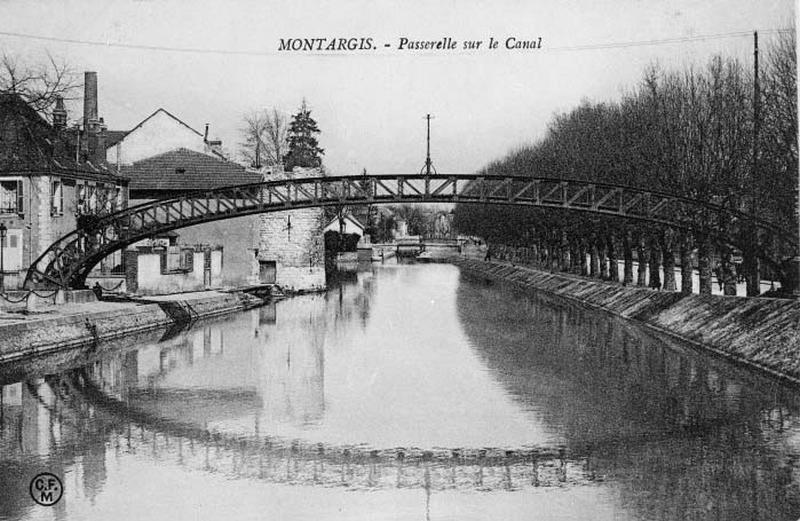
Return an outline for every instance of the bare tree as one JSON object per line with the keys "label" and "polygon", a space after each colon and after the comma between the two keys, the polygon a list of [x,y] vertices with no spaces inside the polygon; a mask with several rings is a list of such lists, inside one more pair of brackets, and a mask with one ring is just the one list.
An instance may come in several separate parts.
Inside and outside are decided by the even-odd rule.
{"label": "bare tree", "polygon": [[281,160],[287,149],[286,139],[288,123],[285,115],[274,108],[270,110],[254,111],[243,117],[244,126],[241,130],[243,141],[240,145],[240,153],[253,167],[259,168],[265,165],[275,165],[280,164]]}
{"label": "bare tree", "polygon": [[63,60],[59,60],[48,54],[46,62],[33,65],[22,64],[14,56],[4,53],[0,59],[0,94],[17,94],[32,107],[42,114],[48,114],[56,102],[57,98],[70,99],[73,92],[79,85],[75,71]]}

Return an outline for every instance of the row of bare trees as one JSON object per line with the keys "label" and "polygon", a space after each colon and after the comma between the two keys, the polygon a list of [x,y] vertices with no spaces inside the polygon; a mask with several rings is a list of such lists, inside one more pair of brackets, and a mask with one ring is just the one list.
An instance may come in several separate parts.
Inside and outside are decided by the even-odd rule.
{"label": "row of bare trees", "polygon": [[[485,167],[486,175],[531,175],[612,183],[658,190],[713,203],[731,212],[748,212],[791,231],[797,229],[795,207],[798,168],[796,64],[794,32],[780,35],[769,47],[757,83],[752,68],[735,59],[715,57],[703,68],[689,67],[679,71],[649,67],[639,85],[616,102],[583,102],[578,108],[553,118],[545,138]],[[716,271],[728,294],[735,294],[736,270],[746,273],[749,295],[758,294],[760,273],[780,277],[785,288],[796,283],[797,272],[784,265],[760,266],[760,257],[784,259],[794,254],[788,245],[765,244],[751,229],[739,228],[736,237],[725,212],[693,216],[695,233],[683,233],[664,227],[582,215],[459,205],[456,210],[456,224],[460,232],[486,237],[489,241],[517,244],[539,244],[538,252],[572,251],[574,259],[580,259],[580,250],[606,258],[619,252],[628,257],[635,252],[639,263],[664,263],[665,289],[675,289],[671,266],[677,261],[690,271],[695,252],[701,277],[700,292],[711,292],[712,260],[718,261]],[[651,271],[651,285],[662,285],[660,278],[655,281]],[[615,277],[598,269],[598,276]],[[742,264],[733,262],[741,254]],[[762,255],[769,248],[771,255]]]}

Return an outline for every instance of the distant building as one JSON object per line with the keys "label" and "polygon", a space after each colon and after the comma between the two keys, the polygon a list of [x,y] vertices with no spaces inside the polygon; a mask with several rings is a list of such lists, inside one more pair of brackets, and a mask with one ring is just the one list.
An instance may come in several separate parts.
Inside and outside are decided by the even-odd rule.
{"label": "distant building", "polygon": [[[198,274],[199,280],[204,282],[199,286],[179,281],[174,277],[166,277],[188,268],[188,262],[181,268],[179,257],[176,266],[170,267],[165,264],[159,274],[150,270],[139,272],[137,287],[152,292],[181,291],[223,286],[241,286],[254,282],[256,268],[254,254],[258,241],[259,216],[247,216],[211,222],[176,230],[178,236],[172,235],[169,248],[163,250],[164,244],[140,243],[134,246],[142,249],[143,253],[152,254],[154,248],[166,257],[178,251],[221,251],[220,265],[221,277],[215,277],[212,266],[206,266],[213,271],[204,276]],[[121,170],[130,180],[130,199],[132,205],[154,200],[176,197],[193,190],[208,190],[225,186],[261,182],[261,174],[247,171],[239,165],[212,155],[184,148],[180,148],[135,161],[129,165],[123,165]],[[164,276],[161,285],[155,280],[159,276]],[[184,253],[184,258],[189,259],[192,255]]]}
{"label": "distant building", "polygon": [[[259,240],[256,256],[258,263],[258,282],[268,284],[276,284],[288,290],[301,291],[311,291],[324,290],[326,286],[324,259],[324,250],[323,229],[325,225],[322,208],[307,208],[281,212],[269,213],[260,215]],[[307,169],[295,168],[293,172],[276,172],[268,177],[268,181],[292,178],[319,177],[321,172],[317,169]]]}
{"label": "distant building", "polygon": [[[19,288],[24,281],[27,269],[55,240],[77,228],[82,216],[104,214],[124,208],[128,201],[128,179],[118,173],[114,165],[105,161],[105,142],[107,132],[103,119],[98,117],[97,76],[95,72],[86,72],[85,77],[83,128],[68,128],[66,111],[62,100],[58,100],[50,123],[15,94],[0,94],[0,221],[9,229],[3,245],[3,279],[6,288]],[[121,255],[117,254],[104,261],[111,269],[121,264]]]}

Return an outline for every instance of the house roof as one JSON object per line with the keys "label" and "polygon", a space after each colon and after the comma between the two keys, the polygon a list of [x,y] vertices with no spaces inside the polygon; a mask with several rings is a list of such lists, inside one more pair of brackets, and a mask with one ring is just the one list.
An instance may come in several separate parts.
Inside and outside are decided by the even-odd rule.
{"label": "house roof", "polygon": [[53,172],[61,175],[102,180],[125,181],[118,174],[115,168],[104,160],[82,158],[76,153],[77,137],[75,129],[56,129],[18,95],[14,94],[0,94],[0,174],[11,173],[15,174],[29,172]]}
{"label": "house roof", "polygon": [[131,165],[121,167],[122,173],[130,178],[130,190],[178,191],[212,189],[227,186],[261,182],[261,174],[249,172],[238,164],[184,148],[180,148],[135,162]]}

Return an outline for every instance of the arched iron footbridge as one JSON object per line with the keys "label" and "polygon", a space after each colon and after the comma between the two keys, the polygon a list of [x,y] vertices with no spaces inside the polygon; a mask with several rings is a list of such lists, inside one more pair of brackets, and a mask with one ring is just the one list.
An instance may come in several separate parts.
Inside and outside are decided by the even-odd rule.
{"label": "arched iron footbridge", "polygon": [[[186,193],[179,197],[140,204],[101,218],[89,226],[76,230],[53,243],[28,269],[25,287],[82,288],[92,268],[108,255],[127,246],[160,233],[207,222],[262,213],[323,206],[408,203],[457,203],[500,204],[577,211],[661,224],[684,230],[699,232],[733,244],[747,231],[748,241],[758,240],[761,258],[777,266],[782,257],[798,254],[798,240],[795,234],[754,216],[725,209],[718,205],[670,194],[625,186],[584,181],[520,176],[445,175],[378,175],[286,179]],[[723,237],[716,223],[725,222],[729,233]]]}

